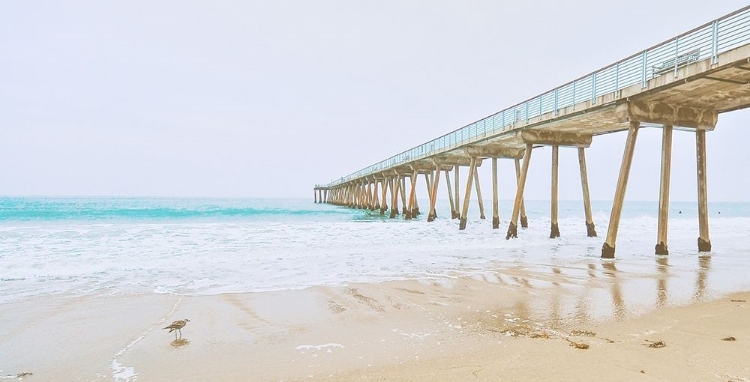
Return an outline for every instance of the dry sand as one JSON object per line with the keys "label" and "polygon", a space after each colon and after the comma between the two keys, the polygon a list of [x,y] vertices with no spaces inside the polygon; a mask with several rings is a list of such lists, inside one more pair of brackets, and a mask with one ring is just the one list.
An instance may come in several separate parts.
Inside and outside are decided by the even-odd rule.
{"label": "dry sand", "polygon": [[[335,287],[318,287],[295,291],[193,296],[154,295],[142,296],[54,296],[0,305],[0,376],[31,372],[26,381],[120,381],[131,380],[146,381],[286,381],[309,380],[354,381],[539,381],[750,381],[750,293],[705,296],[706,279],[696,267],[696,282],[619,273],[613,263],[594,262],[586,269],[548,268],[544,271],[506,269],[481,276],[402,281]],[[179,342],[162,328],[177,319],[190,319]],[[669,281],[685,294],[670,294]],[[654,347],[661,340],[665,347]]]}

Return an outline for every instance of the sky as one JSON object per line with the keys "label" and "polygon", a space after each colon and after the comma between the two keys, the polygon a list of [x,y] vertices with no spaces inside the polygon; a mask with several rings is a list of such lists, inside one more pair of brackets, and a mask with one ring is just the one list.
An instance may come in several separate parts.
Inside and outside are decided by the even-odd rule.
{"label": "sky", "polygon": [[[0,195],[238,197],[313,197],[312,187],[344,176],[598,69],[746,5],[742,1],[687,2],[683,0],[577,1],[255,1],[251,0],[65,1],[3,0],[0,9]],[[745,151],[750,145],[750,109],[720,115],[716,130],[708,133],[708,195],[710,201],[750,201],[750,179]],[[662,130],[653,128],[640,131],[626,198],[630,200],[658,200]],[[612,200],[625,142],[624,132],[596,137],[587,153],[591,194],[593,200]],[[671,200],[696,201],[695,133],[674,132]],[[550,199],[550,148],[535,149],[525,194],[528,199]],[[560,199],[581,199],[576,150],[560,148]],[[500,199],[514,198],[512,161],[500,160]],[[483,189],[490,190],[489,160],[480,170]]]}

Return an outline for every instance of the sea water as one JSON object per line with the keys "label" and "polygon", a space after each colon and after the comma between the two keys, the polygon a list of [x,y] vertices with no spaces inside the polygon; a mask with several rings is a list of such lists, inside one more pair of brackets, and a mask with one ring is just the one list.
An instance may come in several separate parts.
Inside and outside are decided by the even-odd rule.
{"label": "sea water", "polygon": [[[501,229],[492,230],[491,203],[485,202],[487,220],[480,219],[478,209],[473,201],[466,230],[458,230],[458,220],[451,220],[447,200],[438,200],[438,220],[426,223],[427,200],[420,200],[423,214],[414,220],[392,219],[372,211],[335,206],[299,199],[72,198],[0,197],[0,304],[35,296],[104,294],[137,295],[156,293],[198,295],[296,289],[314,286],[410,279],[446,279],[491,273],[509,266],[544,273],[552,266],[569,269],[571,275],[601,263],[600,256],[609,218],[611,202],[593,202],[593,215],[599,237],[587,238],[582,201],[560,201],[559,214],[560,238],[550,239],[550,201],[525,201],[530,228],[519,230],[518,239],[505,240],[512,202],[501,200]],[[750,203],[711,203],[709,223],[713,247],[708,290],[720,292],[750,289]],[[623,212],[616,247],[617,265],[622,271],[647,275],[658,273],[654,263],[658,206],[656,202],[626,202]],[[670,207],[669,242],[671,272],[695,272],[705,267],[705,259],[699,267],[697,247],[698,228],[697,202],[673,202]]]}

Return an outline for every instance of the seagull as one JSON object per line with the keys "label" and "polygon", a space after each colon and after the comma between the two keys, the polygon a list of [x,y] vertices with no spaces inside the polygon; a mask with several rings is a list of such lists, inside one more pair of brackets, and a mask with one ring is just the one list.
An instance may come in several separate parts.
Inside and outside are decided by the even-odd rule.
{"label": "seagull", "polygon": [[[183,319],[185,320],[177,320],[173,322],[168,326],[163,328],[164,329],[169,329],[170,334],[173,331],[177,330],[179,332],[179,336],[181,339],[181,329],[191,320],[187,319]],[[177,338],[177,333],[175,333],[175,338]]]}

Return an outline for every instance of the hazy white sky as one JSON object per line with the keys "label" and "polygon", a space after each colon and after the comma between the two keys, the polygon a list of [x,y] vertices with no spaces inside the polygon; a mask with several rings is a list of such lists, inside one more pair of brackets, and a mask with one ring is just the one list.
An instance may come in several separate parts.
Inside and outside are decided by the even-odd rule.
{"label": "hazy white sky", "polygon": [[[155,1],[49,1],[3,0],[0,9],[0,195],[73,195],[311,197],[314,183],[326,183],[550,89],[746,5],[740,1],[688,2],[683,0],[575,1]],[[716,130],[708,134],[709,200],[750,200],[746,149],[750,146],[750,110],[721,115]],[[649,129],[640,132],[627,195],[627,200],[658,200],[661,130]],[[596,137],[588,155],[592,199],[612,199],[625,139],[624,134]],[[671,200],[695,200],[695,146],[693,133],[675,132]],[[529,199],[549,199],[550,149],[535,150],[526,193]],[[561,149],[561,199],[581,199],[576,150]],[[501,161],[501,199],[513,197],[512,161]],[[482,167],[483,186],[490,190],[489,163]]]}

